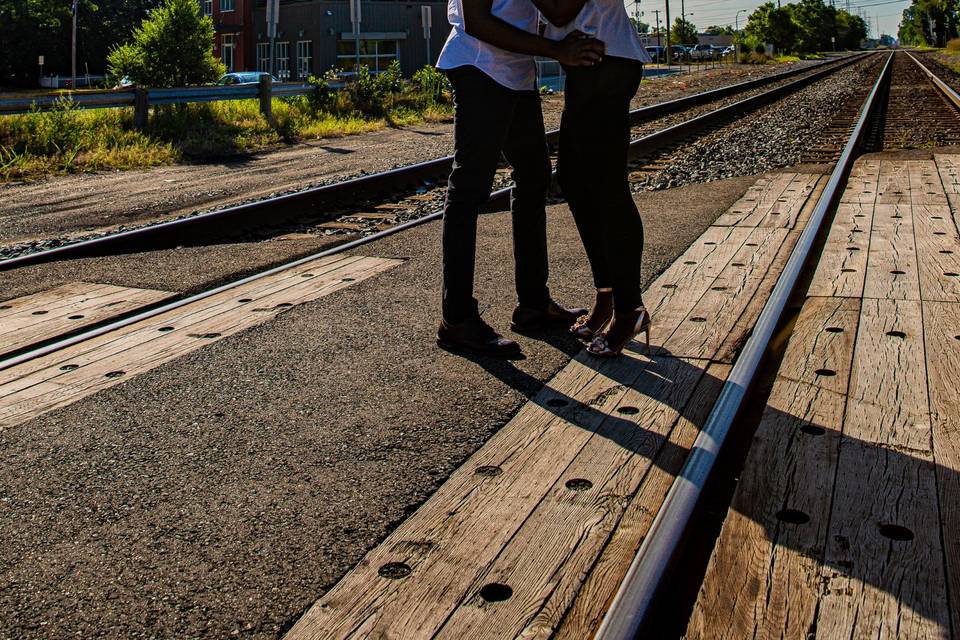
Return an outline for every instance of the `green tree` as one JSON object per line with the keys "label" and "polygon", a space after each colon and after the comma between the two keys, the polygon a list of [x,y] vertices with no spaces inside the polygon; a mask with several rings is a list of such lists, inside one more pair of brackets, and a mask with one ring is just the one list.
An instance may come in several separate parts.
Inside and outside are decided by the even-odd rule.
{"label": "green tree", "polygon": [[797,28],[788,9],[778,9],[773,2],[766,2],[758,7],[749,17],[744,32],[747,40],[754,45],[771,44],[779,51],[784,52],[793,51],[796,42]]}
{"label": "green tree", "polygon": [[704,30],[704,34],[709,35],[713,35],[717,36],[722,35],[734,35],[734,28],[728,25],[724,26],[713,25],[708,27]]}
{"label": "green tree", "polygon": [[821,0],[801,0],[796,3],[787,5],[785,9],[789,12],[796,27],[796,37],[795,50],[801,53],[810,53],[831,50],[833,46],[831,39],[837,35],[836,9],[826,4]]}
{"label": "green tree", "polygon": [[850,14],[844,10],[838,10],[836,17],[836,25],[837,49],[858,49],[863,41],[868,36],[868,27],[864,19],[859,16]]}
{"label": "green tree", "polygon": [[960,23],[960,0],[913,0],[912,6],[904,11],[900,29],[900,39],[905,44],[943,47],[948,40],[957,37]]}
{"label": "green tree", "polygon": [[670,38],[672,44],[694,45],[698,43],[699,38],[696,26],[688,20],[677,17],[670,32]]}
{"label": "green tree", "polygon": [[153,87],[174,87],[199,84],[214,81],[225,72],[225,66],[213,56],[214,29],[211,17],[200,15],[199,4],[196,0],[164,0],[163,5],[153,11],[134,31],[132,41],[114,48],[108,55],[109,73],[115,77],[126,76],[138,84]]}
{"label": "green tree", "polygon": [[638,34],[648,34],[650,31],[650,25],[642,21],[639,21],[635,18],[631,16],[630,20],[636,30]]}

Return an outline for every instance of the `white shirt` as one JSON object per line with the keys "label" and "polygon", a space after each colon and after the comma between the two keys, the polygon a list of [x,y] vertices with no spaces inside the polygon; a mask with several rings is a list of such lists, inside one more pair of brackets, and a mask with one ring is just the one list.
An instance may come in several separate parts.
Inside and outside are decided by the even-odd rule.
{"label": "white shirt", "polygon": [[[533,56],[509,52],[482,41],[467,34],[464,27],[462,0],[448,0],[448,19],[452,29],[438,59],[437,68],[450,69],[466,65],[475,66],[503,86],[515,90],[536,90],[535,62]],[[491,10],[492,15],[522,30],[536,34],[538,25],[538,11],[530,0],[494,0]]]}
{"label": "white shirt", "polygon": [[637,60],[644,63],[650,63],[651,59],[642,44],[635,28],[629,19],[622,0],[588,0],[574,21],[563,27],[557,27],[547,22],[545,37],[555,40],[561,40],[572,31],[579,30],[604,42],[606,47],[605,55]]}

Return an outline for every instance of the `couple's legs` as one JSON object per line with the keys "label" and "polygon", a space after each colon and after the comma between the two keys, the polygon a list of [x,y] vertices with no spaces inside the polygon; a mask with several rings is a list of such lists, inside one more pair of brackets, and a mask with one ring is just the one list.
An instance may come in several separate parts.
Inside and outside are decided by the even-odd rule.
{"label": "couple's legs", "polygon": [[639,85],[643,67],[638,62],[607,57],[598,66],[568,69],[565,92],[565,109],[562,117],[558,169],[560,185],[571,209],[586,250],[597,288],[612,288],[617,311],[631,311],[642,304],[640,285],[643,226],[627,181],[627,161],[630,137],[629,104]]}
{"label": "couple's legs", "polygon": [[545,215],[545,199],[550,179],[550,170],[539,98],[535,92],[513,91],[501,86],[478,69],[467,66],[448,71],[453,88],[456,112],[454,167],[449,179],[443,222],[443,318],[449,323],[455,324],[477,315],[477,302],[473,295],[478,210],[488,201],[500,156],[504,154],[512,166],[516,186],[511,207],[512,212],[517,293],[520,305],[536,308],[545,307],[549,301]]}

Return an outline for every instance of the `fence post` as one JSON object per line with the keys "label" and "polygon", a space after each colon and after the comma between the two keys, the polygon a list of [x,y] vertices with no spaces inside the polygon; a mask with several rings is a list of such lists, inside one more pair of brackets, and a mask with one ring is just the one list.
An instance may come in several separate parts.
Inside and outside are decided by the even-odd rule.
{"label": "fence post", "polygon": [[260,102],[260,111],[272,127],[275,123],[272,114],[272,77],[268,74],[262,74],[259,79],[259,86],[258,91]]}
{"label": "fence post", "polygon": [[138,130],[142,130],[146,128],[148,121],[149,102],[148,97],[148,91],[140,87],[136,87],[134,97],[134,128]]}

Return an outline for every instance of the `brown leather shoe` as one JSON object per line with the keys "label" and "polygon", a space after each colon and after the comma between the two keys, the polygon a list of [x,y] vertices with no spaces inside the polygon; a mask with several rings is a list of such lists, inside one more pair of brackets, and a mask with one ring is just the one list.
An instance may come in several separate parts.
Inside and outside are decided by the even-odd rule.
{"label": "brown leather shoe", "polygon": [[581,316],[587,313],[587,309],[565,309],[551,299],[545,310],[534,309],[517,305],[512,317],[511,328],[514,332],[522,333],[539,331],[559,327],[569,327]]}
{"label": "brown leather shoe", "polygon": [[442,320],[437,333],[437,344],[442,348],[453,351],[473,353],[479,355],[508,358],[521,355],[520,346],[515,342],[500,335],[478,316],[457,324],[449,324]]}

